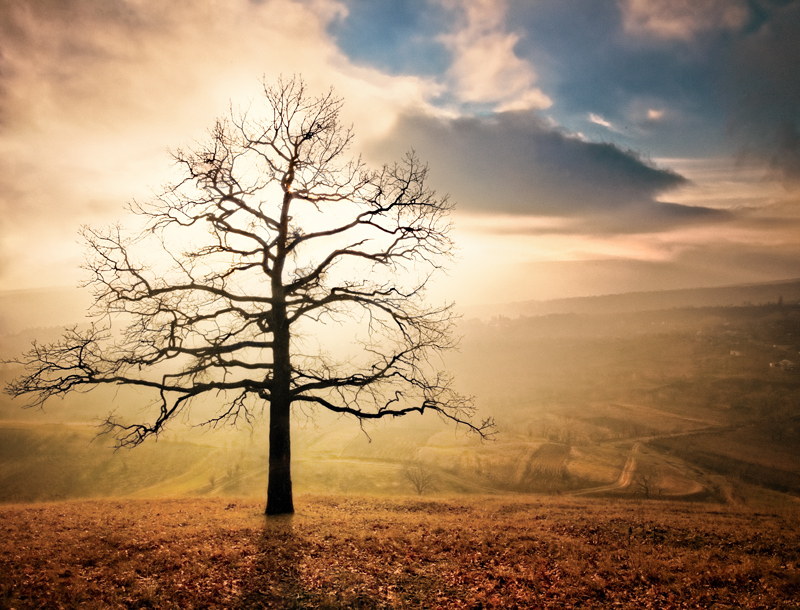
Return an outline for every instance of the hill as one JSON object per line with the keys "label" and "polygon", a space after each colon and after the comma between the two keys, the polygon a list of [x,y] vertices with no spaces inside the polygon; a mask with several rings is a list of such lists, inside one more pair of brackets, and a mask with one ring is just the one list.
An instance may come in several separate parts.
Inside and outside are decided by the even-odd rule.
{"label": "hill", "polygon": [[[495,416],[499,430],[495,442],[482,443],[433,419],[413,416],[360,428],[356,422],[319,413],[305,419],[298,415],[293,431],[294,478],[297,491],[401,495],[415,491],[408,469],[425,470],[433,482],[424,494],[551,493],[729,503],[792,503],[800,491],[800,366],[786,364],[800,361],[800,304],[698,308],[604,315],[573,314],[463,322],[461,352],[449,355],[446,365],[456,373],[463,391],[476,397],[481,413]],[[48,414],[25,412],[6,399],[0,400],[0,435],[10,452],[0,458],[0,501],[38,500],[109,495],[263,496],[266,485],[266,438],[263,421],[252,429],[208,431],[176,424],[157,443],[114,453],[108,440],[91,442],[97,430],[68,423],[70,414],[85,422],[114,410],[141,418],[147,408],[139,394],[111,391],[77,395],[48,407]]]}
{"label": "hill", "polygon": [[[515,317],[573,313],[578,314],[604,314],[649,311],[675,308],[737,306],[800,301],[800,279],[775,282],[721,287],[637,292],[546,300],[459,307],[459,311],[467,318],[487,319],[499,316]],[[55,328],[82,322],[91,300],[89,292],[82,289],[63,287],[51,287],[38,289],[0,291],[0,337],[17,335],[31,328]]]}
{"label": "hill", "polygon": [[537,316],[555,314],[605,314],[653,311],[673,308],[738,306],[800,301],[800,279],[776,282],[722,287],[623,293],[595,296],[475,306],[460,308],[466,318],[481,318],[486,319],[498,316],[516,317],[521,316]]}
{"label": "hill", "polygon": [[4,533],[0,541],[0,605],[5,608],[364,608],[793,608],[800,594],[800,530],[797,512],[747,510],[650,502],[624,503],[580,499],[488,497],[431,500],[362,498],[351,495],[299,497],[295,517],[264,519],[261,505],[245,500],[115,500],[0,507]]}
{"label": "hill", "polygon": [[[429,419],[411,417],[361,428],[352,421],[318,414],[307,420],[297,419],[294,432],[295,481],[299,491],[398,495],[413,491],[407,468],[426,468],[436,482],[427,493],[556,493],[635,496],[708,501],[748,502],[759,496],[758,488],[800,496],[800,304],[800,281],[725,288],[629,294],[549,302],[547,309],[573,312],[462,321],[459,331],[463,336],[460,352],[448,355],[446,366],[456,373],[462,391],[474,396],[483,414],[494,416],[500,429],[495,443],[481,443]],[[150,494],[262,496],[266,483],[264,426],[238,432],[205,434],[189,419],[171,428],[158,444],[114,454],[107,442],[91,442],[97,431],[87,425],[114,411],[123,416],[141,418],[148,404],[141,394],[108,388],[51,403],[45,413],[27,411],[0,395],[0,478],[0,501]],[[0,304],[17,303],[5,311],[5,323],[43,312],[59,320],[71,317],[81,301],[76,292],[21,291],[0,295]],[[0,353],[17,354],[34,338],[46,341],[58,337],[58,327],[39,327],[0,336]],[[0,364],[0,383],[20,373],[18,367]],[[730,306],[731,302],[769,303]],[[699,306],[710,301],[728,306]]]}

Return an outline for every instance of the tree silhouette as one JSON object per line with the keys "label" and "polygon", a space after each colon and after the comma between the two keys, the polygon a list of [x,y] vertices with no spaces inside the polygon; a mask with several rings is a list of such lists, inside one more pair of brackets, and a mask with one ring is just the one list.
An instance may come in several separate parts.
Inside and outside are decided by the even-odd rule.
{"label": "tree silhouette", "polygon": [[638,491],[644,495],[646,499],[650,499],[652,495],[658,495],[660,492],[656,485],[658,478],[656,470],[650,466],[641,467],[640,465],[636,470],[633,480],[636,486]]}
{"label": "tree silhouette", "polygon": [[428,491],[434,490],[437,478],[435,474],[428,465],[420,462],[408,462],[403,470],[403,475],[419,496]]}
{"label": "tree silhouette", "polygon": [[[432,275],[452,254],[448,215],[452,205],[425,186],[427,168],[411,152],[399,163],[370,171],[360,158],[345,158],[353,133],[339,122],[342,101],[332,93],[312,97],[301,79],[289,79],[264,88],[265,112],[259,117],[251,109],[217,121],[207,142],[173,155],[182,176],[147,203],[131,203],[132,221],[141,220],[140,228],[128,234],[119,226],[103,231],[83,228],[90,252],[87,264],[94,296],[89,329],[69,328],[58,343],[34,346],[19,361],[27,372],[7,386],[12,396],[31,395],[29,406],[40,405],[51,397],[106,384],[132,386],[153,392],[154,415],[143,423],[125,423],[110,415],[105,424],[121,446],[134,446],[157,434],[201,397],[214,397],[219,407],[203,424],[250,422],[269,406],[269,476],[266,514],[293,513],[290,424],[293,408],[319,407],[365,420],[431,411],[485,437],[494,426],[490,420],[474,423],[473,403],[453,390],[450,376],[432,365],[431,357],[453,346],[451,306],[426,307],[423,292]],[[362,346],[361,357],[339,362],[321,348],[312,353],[306,346],[322,325],[350,321],[359,326],[353,335]]]}

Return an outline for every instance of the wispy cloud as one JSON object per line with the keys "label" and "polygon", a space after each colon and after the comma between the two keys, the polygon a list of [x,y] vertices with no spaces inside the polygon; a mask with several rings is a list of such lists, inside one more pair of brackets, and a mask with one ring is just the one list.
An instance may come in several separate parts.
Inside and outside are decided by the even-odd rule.
{"label": "wispy cloud", "polygon": [[611,122],[596,114],[590,112],[589,117],[590,122],[605,127],[609,129],[615,129]]}
{"label": "wispy cloud", "polygon": [[709,30],[725,30],[742,28],[749,16],[748,4],[743,0],[619,0],[619,5],[622,12],[624,28],[629,34],[665,39],[689,40]]}
{"label": "wispy cloud", "polygon": [[496,111],[521,110],[536,108],[542,109],[551,106],[552,100],[535,86],[536,73],[531,63],[516,55],[515,47],[519,39],[518,35],[507,31],[505,22],[506,4],[501,0],[440,0],[456,17],[454,31],[441,36],[441,40],[451,51],[453,58],[446,77],[457,99],[461,102],[491,105]]}

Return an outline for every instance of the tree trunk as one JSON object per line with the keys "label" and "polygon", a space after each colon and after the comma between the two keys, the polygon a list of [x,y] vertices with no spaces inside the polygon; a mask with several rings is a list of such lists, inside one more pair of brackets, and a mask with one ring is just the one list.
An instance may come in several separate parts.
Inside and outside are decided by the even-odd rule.
{"label": "tree trunk", "polygon": [[290,421],[292,400],[290,392],[291,382],[290,332],[286,314],[285,300],[281,286],[274,285],[273,294],[277,294],[273,307],[273,366],[274,364],[270,403],[269,440],[269,467],[266,514],[271,515],[289,514],[294,513],[291,474],[291,440]]}
{"label": "tree trunk", "polygon": [[269,465],[266,515],[290,514],[294,512],[291,472],[290,404],[288,394],[284,397],[273,396],[270,404],[269,457]]}
{"label": "tree trunk", "polygon": [[285,307],[279,302],[278,307],[273,308],[275,327],[274,335],[273,362],[274,366],[270,405],[269,436],[269,467],[266,514],[270,515],[289,514],[294,512],[291,475],[291,433],[290,429],[291,401],[290,389],[291,379],[290,348],[290,334],[286,318]]}
{"label": "tree trunk", "polygon": [[292,199],[291,187],[297,158],[293,158],[281,182],[284,189],[284,193],[279,232],[271,278],[271,303],[273,342],[273,376],[270,393],[269,466],[266,515],[290,514],[294,513],[291,474],[291,439],[290,420],[292,399],[291,394],[291,380],[290,327],[287,315],[286,294],[282,279],[283,269],[287,254],[286,248],[289,222],[289,209]]}

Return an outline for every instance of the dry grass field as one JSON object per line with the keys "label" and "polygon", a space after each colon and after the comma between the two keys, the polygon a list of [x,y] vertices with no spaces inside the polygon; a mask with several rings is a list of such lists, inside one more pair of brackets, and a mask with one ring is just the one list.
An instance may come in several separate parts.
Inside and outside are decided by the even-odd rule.
{"label": "dry grass field", "polygon": [[265,519],[259,502],[241,499],[96,500],[0,506],[0,608],[488,608],[800,608],[800,516],[795,508],[760,508],[706,504],[600,500],[557,497],[478,497],[433,500],[335,496],[300,496],[293,518]]}
{"label": "dry grass field", "polygon": [[[266,430],[190,430],[132,450],[114,452],[87,422],[91,413],[106,413],[115,396],[87,395],[53,409],[51,421],[22,421],[19,406],[0,399],[0,608],[727,608],[800,608],[800,370],[768,366],[800,351],[800,305],[645,312],[629,316],[562,316],[470,323],[454,368],[499,424],[496,442],[484,443],[428,421],[415,420],[361,430],[351,422],[316,418],[293,429],[297,513],[293,518],[265,520],[260,499],[266,486]],[[436,477],[425,498],[407,498],[414,491],[402,474],[409,463],[425,465]],[[0,366],[0,382],[15,373]]]}

